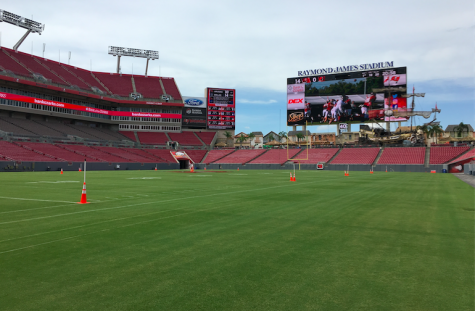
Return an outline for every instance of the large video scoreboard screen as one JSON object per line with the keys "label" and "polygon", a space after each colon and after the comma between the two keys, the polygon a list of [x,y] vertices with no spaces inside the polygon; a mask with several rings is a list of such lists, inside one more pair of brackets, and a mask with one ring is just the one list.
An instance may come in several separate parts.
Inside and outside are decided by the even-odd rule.
{"label": "large video scoreboard screen", "polygon": [[209,129],[235,129],[235,89],[229,89],[207,88],[207,105],[208,109],[207,118],[207,124]]}
{"label": "large video scoreboard screen", "polygon": [[287,125],[319,125],[343,122],[348,123],[357,123],[385,121],[407,121],[406,117],[394,117],[394,111],[407,111],[407,99],[401,96],[407,93],[407,76],[406,67],[398,67],[336,74],[320,75],[291,78],[287,78]]}

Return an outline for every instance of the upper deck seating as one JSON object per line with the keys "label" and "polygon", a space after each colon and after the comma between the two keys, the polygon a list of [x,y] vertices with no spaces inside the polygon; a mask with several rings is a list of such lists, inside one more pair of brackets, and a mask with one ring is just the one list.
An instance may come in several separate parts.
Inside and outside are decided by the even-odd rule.
{"label": "upper deck seating", "polygon": [[170,95],[175,99],[173,100],[182,100],[182,98],[179,91],[174,79],[175,78],[164,78],[162,77],[161,79],[166,93]]}
{"label": "upper deck seating", "polygon": [[[4,68],[5,70],[9,70],[15,74],[20,75],[27,77],[32,77],[32,73],[28,71],[25,67],[22,66],[9,56],[5,53],[4,52],[5,50],[2,46],[0,53],[0,66]],[[13,50],[5,49],[11,52]]]}
{"label": "upper deck seating", "polygon": [[69,71],[64,68],[68,68],[67,67],[63,67],[61,63],[54,61],[46,59],[40,58],[38,58],[39,61],[53,71],[62,77],[68,84],[77,86],[78,87],[82,89],[90,91],[90,87],[81,80],[76,76]]}
{"label": "upper deck seating", "polygon": [[203,145],[199,139],[191,132],[183,132],[181,133],[168,133],[169,136],[172,141],[177,141],[180,145],[185,146],[201,146]]}
{"label": "upper deck seating", "polygon": [[0,141],[0,155],[5,158],[10,159],[16,161],[21,161],[42,162],[55,161],[55,159],[28,149],[22,147],[12,143],[5,141]]}
{"label": "upper deck seating", "polygon": [[332,160],[331,164],[372,164],[376,158],[380,150],[379,148],[343,148],[340,153],[336,157],[336,158]]}
{"label": "upper deck seating", "polygon": [[152,98],[156,99],[161,97],[163,95],[163,91],[160,82],[160,78],[158,77],[153,77],[147,76],[149,77],[141,76],[133,76],[134,79],[136,90],[139,93],[145,98]]}
{"label": "upper deck seating", "polygon": [[130,94],[133,93],[133,89],[131,77],[130,75],[125,75],[109,73],[94,73],[97,78],[114,94],[125,97],[129,97]]}
{"label": "upper deck seating", "polygon": [[205,163],[208,164],[218,160],[226,156],[235,151],[234,149],[229,149],[227,150],[210,150],[205,160]]}
{"label": "upper deck seating", "polygon": [[215,132],[195,132],[198,136],[205,144],[209,146],[212,142],[216,134]]}
{"label": "upper deck seating", "polygon": [[425,158],[425,147],[389,147],[384,149],[382,154],[377,164],[379,165],[388,164],[424,164]]}
{"label": "upper deck seating", "polygon": [[90,71],[75,67],[63,64],[64,67],[66,68],[75,75],[82,79],[83,81],[89,85],[89,86],[94,87],[101,91],[106,95],[108,95],[109,94],[99,82],[95,79]]}
{"label": "upper deck seating", "polygon": [[257,158],[248,163],[252,164],[283,164],[296,155],[300,150],[300,149],[271,149],[266,152]]}
{"label": "upper deck seating", "polygon": [[[315,149],[308,149],[308,159],[304,160],[298,160],[300,163],[305,164],[311,164],[326,163],[340,150],[337,148],[317,148]],[[293,158],[297,159],[303,159],[307,158],[307,150],[303,149],[301,153],[300,153]]]}
{"label": "upper deck seating", "polygon": [[40,74],[47,79],[50,79],[54,83],[55,83],[67,86],[68,84],[59,77],[38,62],[38,57],[18,51],[16,52],[12,50],[9,52],[11,56],[15,58],[33,72],[37,74]]}
{"label": "upper deck seating", "polygon": [[266,151],[267,150],[257,149],[259,150],[254,149],[252,150],[236,150],[234,153],[230,154],[219,160],[214,162],[215,163],[219,164],[230,163],[240,163],[244,164],[252,160],[260,155]]}
{"label": "upper deck seating", "polygon": [[455,158],[464,152],[465,152],[470,149],[469,148],[468,146],[462,147],[443,146],[439,147],[431,147],[430,152],[430,164],[442,164],[451,160]]}
{"label": "upper deck seating", "polygon": [[137,135],[139,139],[140,143],[144,144],[153,145],[165,145],[169,141],[168,138],[165,133],[161,132],[137,132]]}

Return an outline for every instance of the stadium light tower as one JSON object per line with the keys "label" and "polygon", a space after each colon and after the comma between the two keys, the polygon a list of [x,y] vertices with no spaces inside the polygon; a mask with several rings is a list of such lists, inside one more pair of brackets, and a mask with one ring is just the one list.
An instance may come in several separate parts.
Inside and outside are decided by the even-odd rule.
{"label": "stadium light tower", "polygon": [[40,23],[20,16],[4,10],[0,10],[0,22],[6,22],[10,24],[15,25],[22,28],[27,29],[27,31],[18,42],[14,45],[13,50],[17,51],[19,47],[30,33],[36,33],[40,34],[44,31],[45,25]]}
{"label": "stadium light tower", "polygon": [[117,64],[117,73],[119,73],[120,67],[120,57],[123,56],[127,56],[145,58],[147,59],[145,74],[147,77],[149,60],[151,59],[152,60],[159,59],[159,53],[158,51],[129,48],[109,46],[108,53],[109,54],[115,56],[117,56],[118,59]]}

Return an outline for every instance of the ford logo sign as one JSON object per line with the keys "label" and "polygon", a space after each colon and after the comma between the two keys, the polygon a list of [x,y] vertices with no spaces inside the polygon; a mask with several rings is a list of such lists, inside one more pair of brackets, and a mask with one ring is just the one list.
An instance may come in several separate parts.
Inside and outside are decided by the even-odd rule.
{"label": "ford logo sign", "polygon": [[199,106],[203,104],[204,102],[202,100],[196,99],[190,98],[192,99],[186,99],[185,102],[187,105],[194,106]]}

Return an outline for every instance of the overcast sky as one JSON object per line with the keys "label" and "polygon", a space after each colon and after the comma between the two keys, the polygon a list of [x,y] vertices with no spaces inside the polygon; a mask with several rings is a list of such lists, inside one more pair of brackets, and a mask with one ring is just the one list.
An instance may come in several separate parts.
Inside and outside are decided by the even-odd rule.
{"label": "overcast sky", "polygon": [[[72,54],[70,65],[105,72],[116,72],[116,58],[107,54],[108,45],[160,51],[160,60],[150,61],[149,74],[175,78],[183,96],[204,96],[205,87],[235,88],[237,97],[236,132],[260,131],[265,132],[286,130],[286,78],[297,76],[299,70],[313,69],[388,61],[393,61],[395,67],[408,66],[408,89],[414,85],[417,92],[425,92],[427,97],[416,100],[416,108],[427,110],[437,105],[443,111],[438,118],[444,128],[449,124],[470,123],[475,127],[475,69],[474,65],[475,13],[474,0],[430,1],[405,0],[393,1],[302,1],[265,1],[255,0],[225,1],[140,1],[57,1],[3,0],[0,8],[45,24],[43,35],[31,34],[18,50],[40,56],[44,42],[46,46],[45,57],[67,63],[69,50]],[[24,33],[23,29],[0,22],[1,45],[11,48]],[[145,59],[123,57],[121,61],[122,72],[144,75]],[[310,127],[311,132],[335,131],[334,126]],[[429,121],[420,117],[416,120],[419,124]]]}

